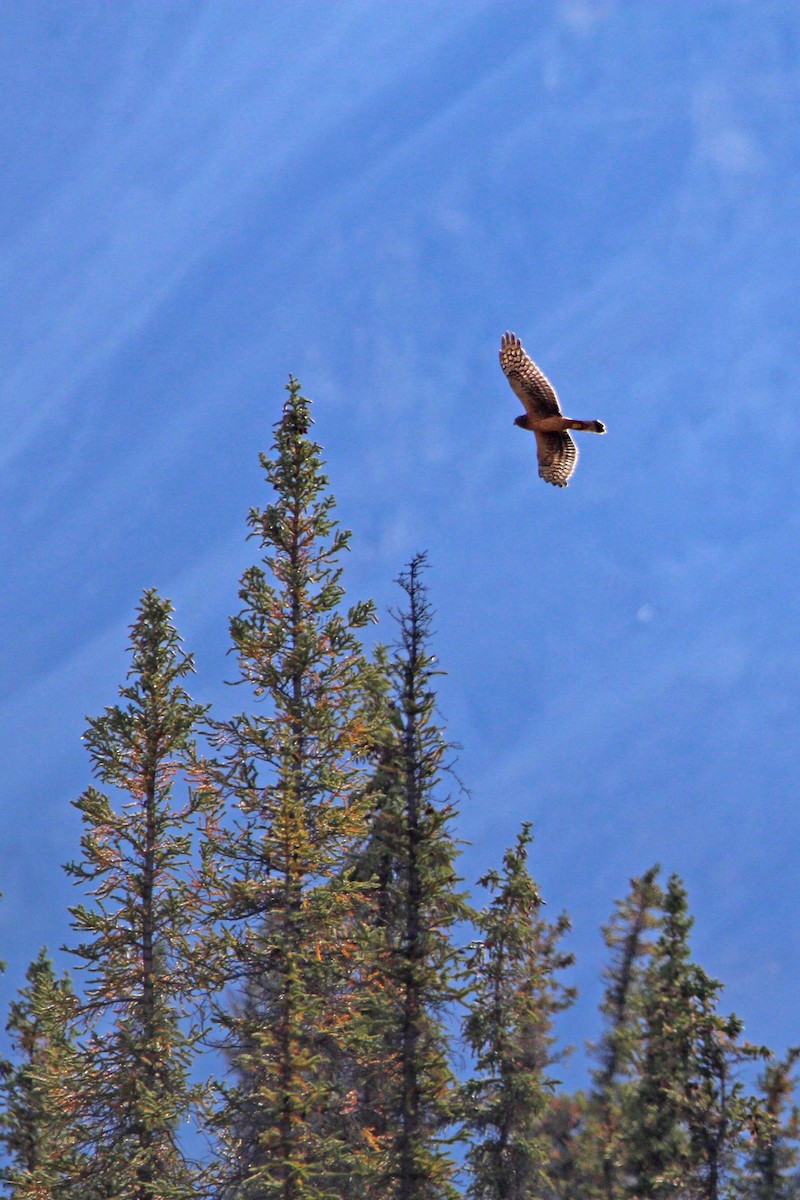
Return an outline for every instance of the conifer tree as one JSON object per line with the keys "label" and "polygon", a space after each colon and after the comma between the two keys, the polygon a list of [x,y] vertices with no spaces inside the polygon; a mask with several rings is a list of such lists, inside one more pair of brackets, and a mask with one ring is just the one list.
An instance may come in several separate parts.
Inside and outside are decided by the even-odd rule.
{"label": "conifer tree", "polygon": [[690,1076],[693,1050],[690,1017],[692,975],[688,937],[692,922],[687,910],[685,893],[676,876],[669,879],[664,909],[664,929],[656,947],[648,974],[646,995],[643,999],[644,1044],[640,1053],[639,1080],[629,1105],[628,1150],[627,1168],[634,1181],[633,1195],[658,1198],[673,1195],[690,1174],[691,1162],[687,1132],[684,1121],[684,1099]]}
{"label": "conifer tree", "polygon": [[7,1030],[16,1061],[4,1063],[0,1088],[3,1102],[0,1123],[0,1141],[5,1151],[7,1165],[3,1172],[4,1193],[16,1200],[46,1196],[66,1200],[91,1196],[83,1181],[86,1166],[77,1150],[79,1136],[70,1107],[70,1094],[66,1083],[74,1075],[76,1051],[73,1035],[77,1001],[68,975],[57,976],[44,948],[27,970],[26,983],[10,1006]]}
{"label": "conifer tree", "polygon": [[749,1132],[757,1119],[757,1101],[746,1093],[739,1068],[750,1059],[767,1056],[768,1050],[742,1041],[743,1023],[735,1014],[723,1018],[717,1011],[718,994],[722,986],[702,973],[696,982],[697,1012],[695,1043],[695,1072],[686,1095],[686,1119],[695,1175],[701,1200],[715,1200],[728,1194],[747,1144]]}
{"label": "conifer tree", "polygon": [[626,1101],[635,1085],[632,1078],[633,1066],[641,1037],[639,1006],[645,966],[652,948],[650,934],[659,924],[663,893],[657,882],[659,867],[654,866],[642,876],[631,880],[631,890],[625,899],[617,903],[615,913],[603,930],[604,940],[613,957],[605,971],[606,989],[601,1006],[606,1022],[606,1030],[596,1052],[600,1063],[593,1073],[593,1088],[589,1100],[582,1143],[583,1158],[592,1178],[585,1181],[585,1196],[599,1196],[606,1200],[618,1200],[625,1193],[619,1178],[619,1168],[624,1155]]}
{"label": "conifer tree", "polygon": [[643,1033],[637,1085],[630,1095],[627,1122],[628,1170],[632,1195],[645,1199],[687,1194],[695,1200],[717,1200],[735,1173],[736,1163],[743,1150],[745,1133],[753,1121],[753,1109],[736,1074],[739,1063],[765,1052],[740,1040],[742,1025],[737,1016],[722,1017],[717,1010],[721,986],[690,959],[689,934],[693,921],[689,914],[685,889],[674,874],[668,882],[664,903],[663,930],[654,950],[642,989],[641,1010]]}
{"label": "conifer tree", "polygon": [[405,594],[404,608],[394,614],[400,632],[392,652],[381,659],[389,687],[387,699],[389,715],[370,792],[372,811],[369,842],[356,868],[358,877],[372,879],[370,921],[362,932],[368,938],[361,1013],[362,1046],[358,1117],[367,1139],[380,1150],[381,1169],[366,1181],[361,1195],[388,1200],[443,1200],[454,1195],[455,1165],[449,1150],[457,1091],[450,1061],[449,1017],[462,992],[462,962],[453,940],[455,924],[469,915],[455,870],[457,848],[450,830],[454,810],[450,800],[438,798],[448,746],[436,713],[435,677],[440,673],[430,647],[432,612],[423,580],[424,556],[418,554],[398,580]]}
{"label": "conifer tree", "polygon": [[358,1175],[371,1147],[350,1142],[336,1119],[350,1104],[338,1062],[352,1054],[355,996],[354,920],[363,889],[343,869],[365,834],[364,760],[375,739],[374,672],[362,653],[359,632],[374,618],[371,602],[344,607],[340,560],[351,535],[338,527],[318,445],[310,438],[310,405],[292,378],[270,456],[260,458],[274,495],[267,507],[249,512],[250,535],[260,546],[262,561],[245,571],[240,588],[241,610],[231,623],[231,636],[239,667],[239,682],[251,688],[256,707],[213,726],[218,756],[202,764],[203,788],[222,809],[209,827],[205,856],[205,880],[217,929],[207,940],[206,953],[217,965],[219,981],[236,987],[235,1003],[217,1007],[233,1077],[223,1093],[217,1123],[224,1160],[223,1193],[240,1198],[307,1200],[339,1195],[349,1179]]}
{"label": "conifer tree", "polygon": [[87,1164],[85,1195],[95,1189],[124,1200],[185,1200],[196,1195],[196,1177],[179,1144],[179,1129],[190,1113],[195,1093],[188,1079],[197,1036],[180,1018],[194,986],[187,968],[199,906],[187,872],[191,857],[191,826],[197,802],[190,794],[180,804],[175,797],[176,778],[185,766],[194,726],[204,710],[191,702],[182,682],[193,668],[171,621],[171,604],[151,589],[143,594],[131,632],[132,663],[127,682],[120,690],[121,702],[90,721],[85,736],[95,774],[110,794],[91,786],[75,804],[83,817],[82,859],[66,867],[75,880],[88,888],[91,903],[72,906],[73,927],[82,938],[71,950],[87,974],[80,1014],[81,1053],[69,1080],[69,1103],[81,1133],[81,1150]]}
{"label": "conifer tree", "polygon": [[547,1184],[539,1193],[543,1200],[585,1200],[595,1194],[592,1190],[597,1177],[598,1164],[587,1150],[585,1131],[588,1102],[586,1094],[582,1089],[574,1093],[558,1093],[553,1096],[544,1114],[542,1134],[549,1148],[549,1159],[547,1169]]}
{"label": "conifer tree", "polygon": [[790,1049],[783,1058],[768,1063],[758,1081],[760,1094],[753,1131],[752,1150],[738,1183],[738,1192],[748,1200],[797,1200],[800,1195],[800,1174],[797,1167],[800,1162],[800,1111],[794,1101],[796,1082],[793,1072],[800,1055],[800,1046]]}
{"label": "conifer tree", "polygon": [[570,924],[564,914],[551,923],[540,916],[541,896],[527,869],[527,848],[531,840],[530,825],[524,824],[514,847],[505,852],[502,872],[490,871],[478,883],[494,895],[491,903],[476,916],[480,937],[469,962],[473,996],[464,1028],[466,1042],[475,1058],[475,1076],[465,1085],[466,1125],[472,1135],[467,1160],[472,1179],[467,1194],[477,1200],[526,1200],[544,1189],[552,1156],[545,1132],[545,1117],[556,1081],[549,1074],[557,1059],[553,1021],[556,1014],[572,1003],[575,993],[561,982],[558,975],[574,961],[559,945]]}

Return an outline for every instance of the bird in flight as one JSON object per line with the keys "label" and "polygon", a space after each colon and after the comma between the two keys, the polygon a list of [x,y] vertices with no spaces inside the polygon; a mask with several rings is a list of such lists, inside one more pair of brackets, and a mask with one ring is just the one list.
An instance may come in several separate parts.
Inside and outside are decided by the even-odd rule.
{"label": "bird in flight", "polygon": [[555,486],[566,487],[578,462],[578,448],[568,430],[574,430],[602,434],[606,432],[605,424],[597,420],[587,421],[563,417],[555,389],[525,351],[517,335],[507,332],[502,336],[499,356],[500,364],[513,390],[521,401],[526,411],[514,419],[514,424],[535,434],[540,477]]}

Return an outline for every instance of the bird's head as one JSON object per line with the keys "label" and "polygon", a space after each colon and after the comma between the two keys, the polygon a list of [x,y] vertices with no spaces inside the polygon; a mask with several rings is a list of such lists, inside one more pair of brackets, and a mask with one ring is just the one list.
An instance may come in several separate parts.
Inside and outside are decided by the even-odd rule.
{"label": "bird's head", "polygon": [[528,429],[528,419],[527,414],[523,414],[516,417],[513,422],[514,425],[524,429]]}

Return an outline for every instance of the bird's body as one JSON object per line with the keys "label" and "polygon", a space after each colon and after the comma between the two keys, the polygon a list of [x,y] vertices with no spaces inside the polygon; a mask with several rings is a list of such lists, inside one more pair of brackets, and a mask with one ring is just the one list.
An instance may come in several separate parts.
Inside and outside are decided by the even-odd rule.
{"label": "bird's body", "polygon": [[521,401],[526,411],[515,419],[514,424],[535,433],[540,477],[556,486],[566,486],[578,462],[578,449],[568,430],[605,434],[605,426],[599,420],[586,421],[563,417],[555,389],[525,351],[516,335],[506,332],[502,338],[499,357],[502,369],[515,393]]}

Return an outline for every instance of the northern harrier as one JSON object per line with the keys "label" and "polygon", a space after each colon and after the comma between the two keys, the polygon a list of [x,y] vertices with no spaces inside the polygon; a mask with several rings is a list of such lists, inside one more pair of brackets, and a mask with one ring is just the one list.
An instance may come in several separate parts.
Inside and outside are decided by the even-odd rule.
{"label": "northern harrier", "polygon": [[527,412],[515,418],[514,424],[535,434],[540,477],[555,486],[566,487],[578,461],[578,448],[567,430],[575,430],[602,434],[606,432],[605,425],[598,420],[586,421],[563,417],[555,390],[525,351],[516,335],[506,332],[502,338],[499,356],[501,366],[511,386]]}

